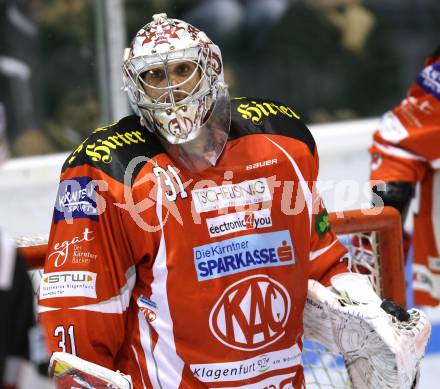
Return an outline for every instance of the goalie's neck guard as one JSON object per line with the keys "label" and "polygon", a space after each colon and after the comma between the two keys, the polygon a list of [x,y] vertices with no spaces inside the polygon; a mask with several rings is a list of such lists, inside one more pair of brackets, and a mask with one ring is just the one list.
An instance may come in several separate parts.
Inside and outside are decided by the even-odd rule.
{"label": "goalie's neck guard", "polygon": [[215,166],[222,153],[228,138],[231,120],[230,103],[230,99],[227,87],[225,86],[218,89],[216,100],[208,118],[199,129],[197,137],[185,143],[173,144],[169,142],[163,137],[158,134],[158,138],[168,154],[180,166],[193,172],[201,172],[210,167]]}

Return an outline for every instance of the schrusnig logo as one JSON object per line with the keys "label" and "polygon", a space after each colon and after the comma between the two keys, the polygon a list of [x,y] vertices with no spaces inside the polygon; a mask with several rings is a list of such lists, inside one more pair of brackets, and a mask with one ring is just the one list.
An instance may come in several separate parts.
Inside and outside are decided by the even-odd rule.
{"label": "schrusnig logo", "polygon": [[198,280],[204,281],[259,268],[291,265],[295,263],[295,259],[289,230],[284,230],[272,232],[246,235],[233,238],[193,248],[195,266]]}
{"label": "schrusnig logo", "polygon": [[217,301],[211,311],[209,321],[210,329],[215,337],[223,344],[234,349],[249,351],[261,349],[277,341],[284,335],[291,307],[291,299],[287,290],[283,285],[266,275],[255,275],[244,278],[228,287]]}
{"label": "schrusnig logo", "polygon": [[269,186],[266,178],[260,178],[258,179],[245,181],[240,183],[200,189],[196,189],[191,192],[196,211],[199,213],[215,210],[228,207],[234,207],[258,203],[271,200],[272,198]]}
{"label": "schrusnig logo", "polygon": [[84,271],[64,271],[62,272],[53,272],[44,274],[40,283],[40,300],[49,298],[60,297],[83,297],[96,298],[96,284],[97,274],[92,272]]}
{"label": "schrusnig logo", "polygon": [[270,209],[263,209],[261,210],[240,212],[223,215],[213,218],[207,218],[206,221],[210,237],[214,237],[229,234],[234,232],[271,227],[272,225],[272,221]]}
{"label": "schrusnig logo", "polygon": [[[298,345],[296,344],[289,348],[266,353],[244,360],[228,362],[205,364],[191,364],[190,368],[193,374],[199,381],[206,382],[239,381],[252,379],[266,372],[290,368],[299,364],[301,360],[301,352]],[[271,377],[268,383],[273,383],[281,379],[281,383],[288,377],[292,378],[292,374],[286,377]],[[251,387],[266,388],[271,386],[261,385],[265,381],[259,381],[257,385]]]}

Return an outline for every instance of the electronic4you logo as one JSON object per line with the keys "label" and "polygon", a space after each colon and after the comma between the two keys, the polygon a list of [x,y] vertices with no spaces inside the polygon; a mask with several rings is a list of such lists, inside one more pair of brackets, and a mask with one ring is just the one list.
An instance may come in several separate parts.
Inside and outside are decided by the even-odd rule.
{"label": "electronic4you logo", "polygon": [[209,320],[210,329],[215,337],[222,343],[231,348],[248,351],[259,350],[281,338],[284,334],[291,307],[290,297],[284,286],[265,275],[254,275],[239,281],[227,288],[212,309]]}
{"label": "electronic4you logo", "polygon": [[272,225],[272,219],[270,209],[261,209],[263,210],[247,211],[232,213],[212,218],[207,218],[206,221],[210,237],[215,237],[233,233],[234,232],[271,227]]}

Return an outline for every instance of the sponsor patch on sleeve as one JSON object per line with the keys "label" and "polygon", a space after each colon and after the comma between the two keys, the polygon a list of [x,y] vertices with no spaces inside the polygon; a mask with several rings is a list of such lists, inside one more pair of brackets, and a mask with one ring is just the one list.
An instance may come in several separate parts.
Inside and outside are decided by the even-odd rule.
{"label": "sponsor patch on sleeve", "polygon": [[194,259],[198,280],[202,281],[226,276],[258,268],[290,265],[295,263],[294,253],[290,234],[288,230],[274,232],[248,235],[196,247],[193,249]]}
{"label": "sponsor patch on sleeve", "polygon": [[316,220],[315,225],[316,231],[319,237],[321,237],[327,232],[330,230],[329,218],[327,210],[324,209],[321,213],[316,216]]}
{"label": "sponsor patch on sleeve", "polygon": [[98,212],[96,202],[96,185],[91,177],[84,176],[82,177],[77,177],[63,181],[59,184],[54,213],[54,223],[56,224],[61,220],[83,218],[88,218],[97,221],[98,219]]}
{"label": "sponsor patch on sleeve", "polygon": [[436,63],[434,64],[423,69],[423,70],[418,77],[417,80],[418,85],[426,92],[434,96],[440,100],[440,63]]}
{"label": "sponsor patch on sleeve", "polygon": [[92,272],[84,271],[64,271],[60,272],[44,273],[40,283],[40,300],[58,297],[83,297],[96,298],[96,284],[97,274]]}

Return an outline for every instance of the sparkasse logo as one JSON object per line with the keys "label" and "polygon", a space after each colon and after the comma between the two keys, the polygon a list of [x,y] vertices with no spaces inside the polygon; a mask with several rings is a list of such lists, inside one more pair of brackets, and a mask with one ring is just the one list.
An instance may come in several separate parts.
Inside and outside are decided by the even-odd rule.
{"label": "sparkasse logo", "polygon": [[284,230],[272,232],[249,234],[211,243],[193,248],[194,258],[194,263],[197,274],[198,281],[204,281],[216,278],[224,277],[253,269],[292,265],[296,262],[291,238],[289,230]]}

